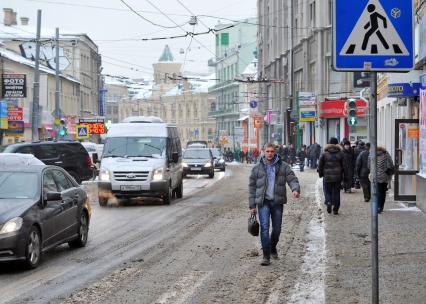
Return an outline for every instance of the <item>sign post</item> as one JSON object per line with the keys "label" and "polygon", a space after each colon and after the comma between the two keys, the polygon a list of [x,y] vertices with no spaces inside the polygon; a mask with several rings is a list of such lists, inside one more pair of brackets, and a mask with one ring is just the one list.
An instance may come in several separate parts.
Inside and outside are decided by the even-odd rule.
{"label": "sign post", "polygon": [[369,127],[371,166],[371,191],[372,195],[371,214],[371,236],[372,274],[372,304],[379,304],[379,271],[378,248],[378,222],[377,175],[377,72],[408,72],[414,68],[414,17],[413,1],[409,0],[404,1],[384,0],[360,0],[356,1],[334,0],[333,19],[333,66],[336,71],[360,71],[371,72],[369,112]]}

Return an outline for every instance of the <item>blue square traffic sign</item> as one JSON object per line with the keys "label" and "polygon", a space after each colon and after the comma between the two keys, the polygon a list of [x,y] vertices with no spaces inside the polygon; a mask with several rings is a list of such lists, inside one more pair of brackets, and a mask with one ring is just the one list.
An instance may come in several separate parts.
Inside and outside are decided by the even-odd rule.
{"label": "blue square traffic sign", "polygon": [[338,71],[408,71],[414,68],[414,39],[413,0],[334,0],[333,45],[333,68]]}

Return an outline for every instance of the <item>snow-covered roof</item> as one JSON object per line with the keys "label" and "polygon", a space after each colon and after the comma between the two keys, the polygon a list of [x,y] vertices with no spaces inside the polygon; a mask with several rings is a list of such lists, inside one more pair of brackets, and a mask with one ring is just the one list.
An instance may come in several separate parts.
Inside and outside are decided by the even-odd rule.
{"label": "snow-covered roof", "polygon": [[183,92],[183,87],[181,87],[178,85],[174,87],[168,91],[164,94],[162,95],[166,97],[170,96],[174,96],[181,95]]}
{"label": "snow-covered roof", "polygon": [[[0,48],[0,53],[1,57],[3,57],[15,62],[28,66],[32,68],[35,68],[35,62],[24,57],[12,51],[8,50],[4,48]],[[41,64],[39,66],[40,71],[43,72],[53,75],[55,75],[55,71]],[[80,84],[80,82],[73,78],[68,76],[62,75],[59,76],[72,82]]]}
{"label": "snow-covered roof", "polygon": [[[0,39],[8,40],[11,39],[35,39],[36,35],[36,27],[31,25],[21,26],[7,26],[0,23]],[[60,30],[60,39],[77,39],[82,36],[88,36],[84,33],[76,33]],[[40,34],[41,32],[41,39],[50,39],[55,37],[56,33],[56,29],[48,28],[42,28]]]}
{"label": "snow-covered roof", "polygon": [[258,61],[257,59],[253,59],[251,63],[246,67],[242,74],[242,75],[249,76],[256,76],[258,71]]}
{"label": "snow-covered roof", "polygon": [[135,94],[132,99],[134,100],[141,99],[149,99],[152,95],[152,89],[144,88],[146,89],[140,89],[139,88],[138,93]]}

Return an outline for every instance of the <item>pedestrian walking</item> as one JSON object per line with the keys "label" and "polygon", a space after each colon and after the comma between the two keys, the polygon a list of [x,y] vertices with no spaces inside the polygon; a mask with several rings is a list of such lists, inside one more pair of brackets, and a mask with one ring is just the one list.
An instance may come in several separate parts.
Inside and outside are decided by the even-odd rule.
{"label": "pedestrian walking", "polygon": [[296,149],[293,144],[290,144],[290,146],[288,152],[289,162],[292,167],[295,163],[296,165]]}
{"label": "pedestrian walking", "polygon": [[342,141],[342,143],[344,159],[343,166],[344,164],[344,174],[343,185],[342,185],[345,193],[351,193],[351,189],[354,185],[354,180],[355,162],[356,160],[354,156],[354,152],[352,148],[348,139],[344,138]]}
{"label": "pedestrian walking", "polygon": [[[376,177],[377,185],[377,189],[378,211],[379,214],[383,212],[386,198],[386,193],[388,189],[388,185],[394,173],[394,164],[390,155],[384,147],[378,146],[377,149],[377,179]],[[369,169],[371,166],[371,156],[370,154],[368,163]]]}
{"label": "pedestrian walking", "polygon": [[244,163],[246,156],[246,152],[245,154],[244,150],[241,150],[239,156],[242,164],[243,163]]}
{"label": "pedestrian walking", "polygon": [[[281,157],[275,152],[275,146],[268,142],[264,147],[264,156],[260,159],[259,163],[252,168],[251,174],[249,180],[249,207],[252,214],[259,213],[260,231],[260,235],[263,254],[261,265],[266,266],[270,264],[270,257],[277,259],[278,257],[277,246],[281,231],[283,207],[287,202],[286,189],[286,182],[291,190],[294,198],[300,198],[300,188],[299,181],[289,165],[282,161]],[[270,219],[272,223],[272,233],[269,235]]]}
{"label": "pedestrian walking", "polygon": [[304,170],[306,155],[306,146],[302,146],[300,150],[298,151],[297,156],[299,158],[299,162],[300,172],[303,172]]}
{"label": "pedestrian walking", "polygon": [[358,179],[362,188],[365,202],[369,202],[371,198],[371,185],[369,177],[370,172],[369,167],[369,156],[370,142],[365,145],[366,149],[365,150],[361,152],[356,160],[356,171],[355,169],[357,179]]}
{"label": "pedestrian walking", "polygon": [[[361,140],[360,140],[355,143],[354,154],[355,161],[357,159],[361,152],[362,153],[365,149],[365,143]],[[360,182],[356,177],[354,182],[355,186],[355,189],[360,189]]]}
{"label": "pedestrian walking", "polygon": [[256,147],[253,151],[253,160],[256,165],[259,155],[259,151]]}
{"label": "pedestrian walking", "polygon": [[321,155],[319,159],[318,172],[320,178],[323,177],[323,188],[325,199],[325,203],[327,207],[327,212],[331,213],[333,207],[333,213],[337,216],[340,206],[340,191],[341,183],[344,177],[343,158],[344,158],[341,146],[338,143],[338,139],[333,137],[329,139],[329,144],[325,146],[324,151]]}
{"label": "pedestrian walking", "polygon": [[321,146],[317,143],[316,142],[310,146],[309,154],[311,166],[312,169],[317,169],[317,162],[320,156],[321,152]]}

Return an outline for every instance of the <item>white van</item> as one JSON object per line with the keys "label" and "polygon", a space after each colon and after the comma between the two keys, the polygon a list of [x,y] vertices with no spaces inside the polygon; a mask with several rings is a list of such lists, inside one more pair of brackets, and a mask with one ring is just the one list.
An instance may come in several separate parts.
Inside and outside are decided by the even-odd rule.
{"label": "white van", "polygon": [[159,117],[135,117],[123,123],[113,124],[107,133],[101,161],[98,186],[99,190],[99,204],[104,207],[111,195],[118,197],[132,197],[147,196],[162,197],[164,204],[169,204],[173,196],[181,198],[183,193],[182,174],[182,149],[176,126],[163,123]]}

